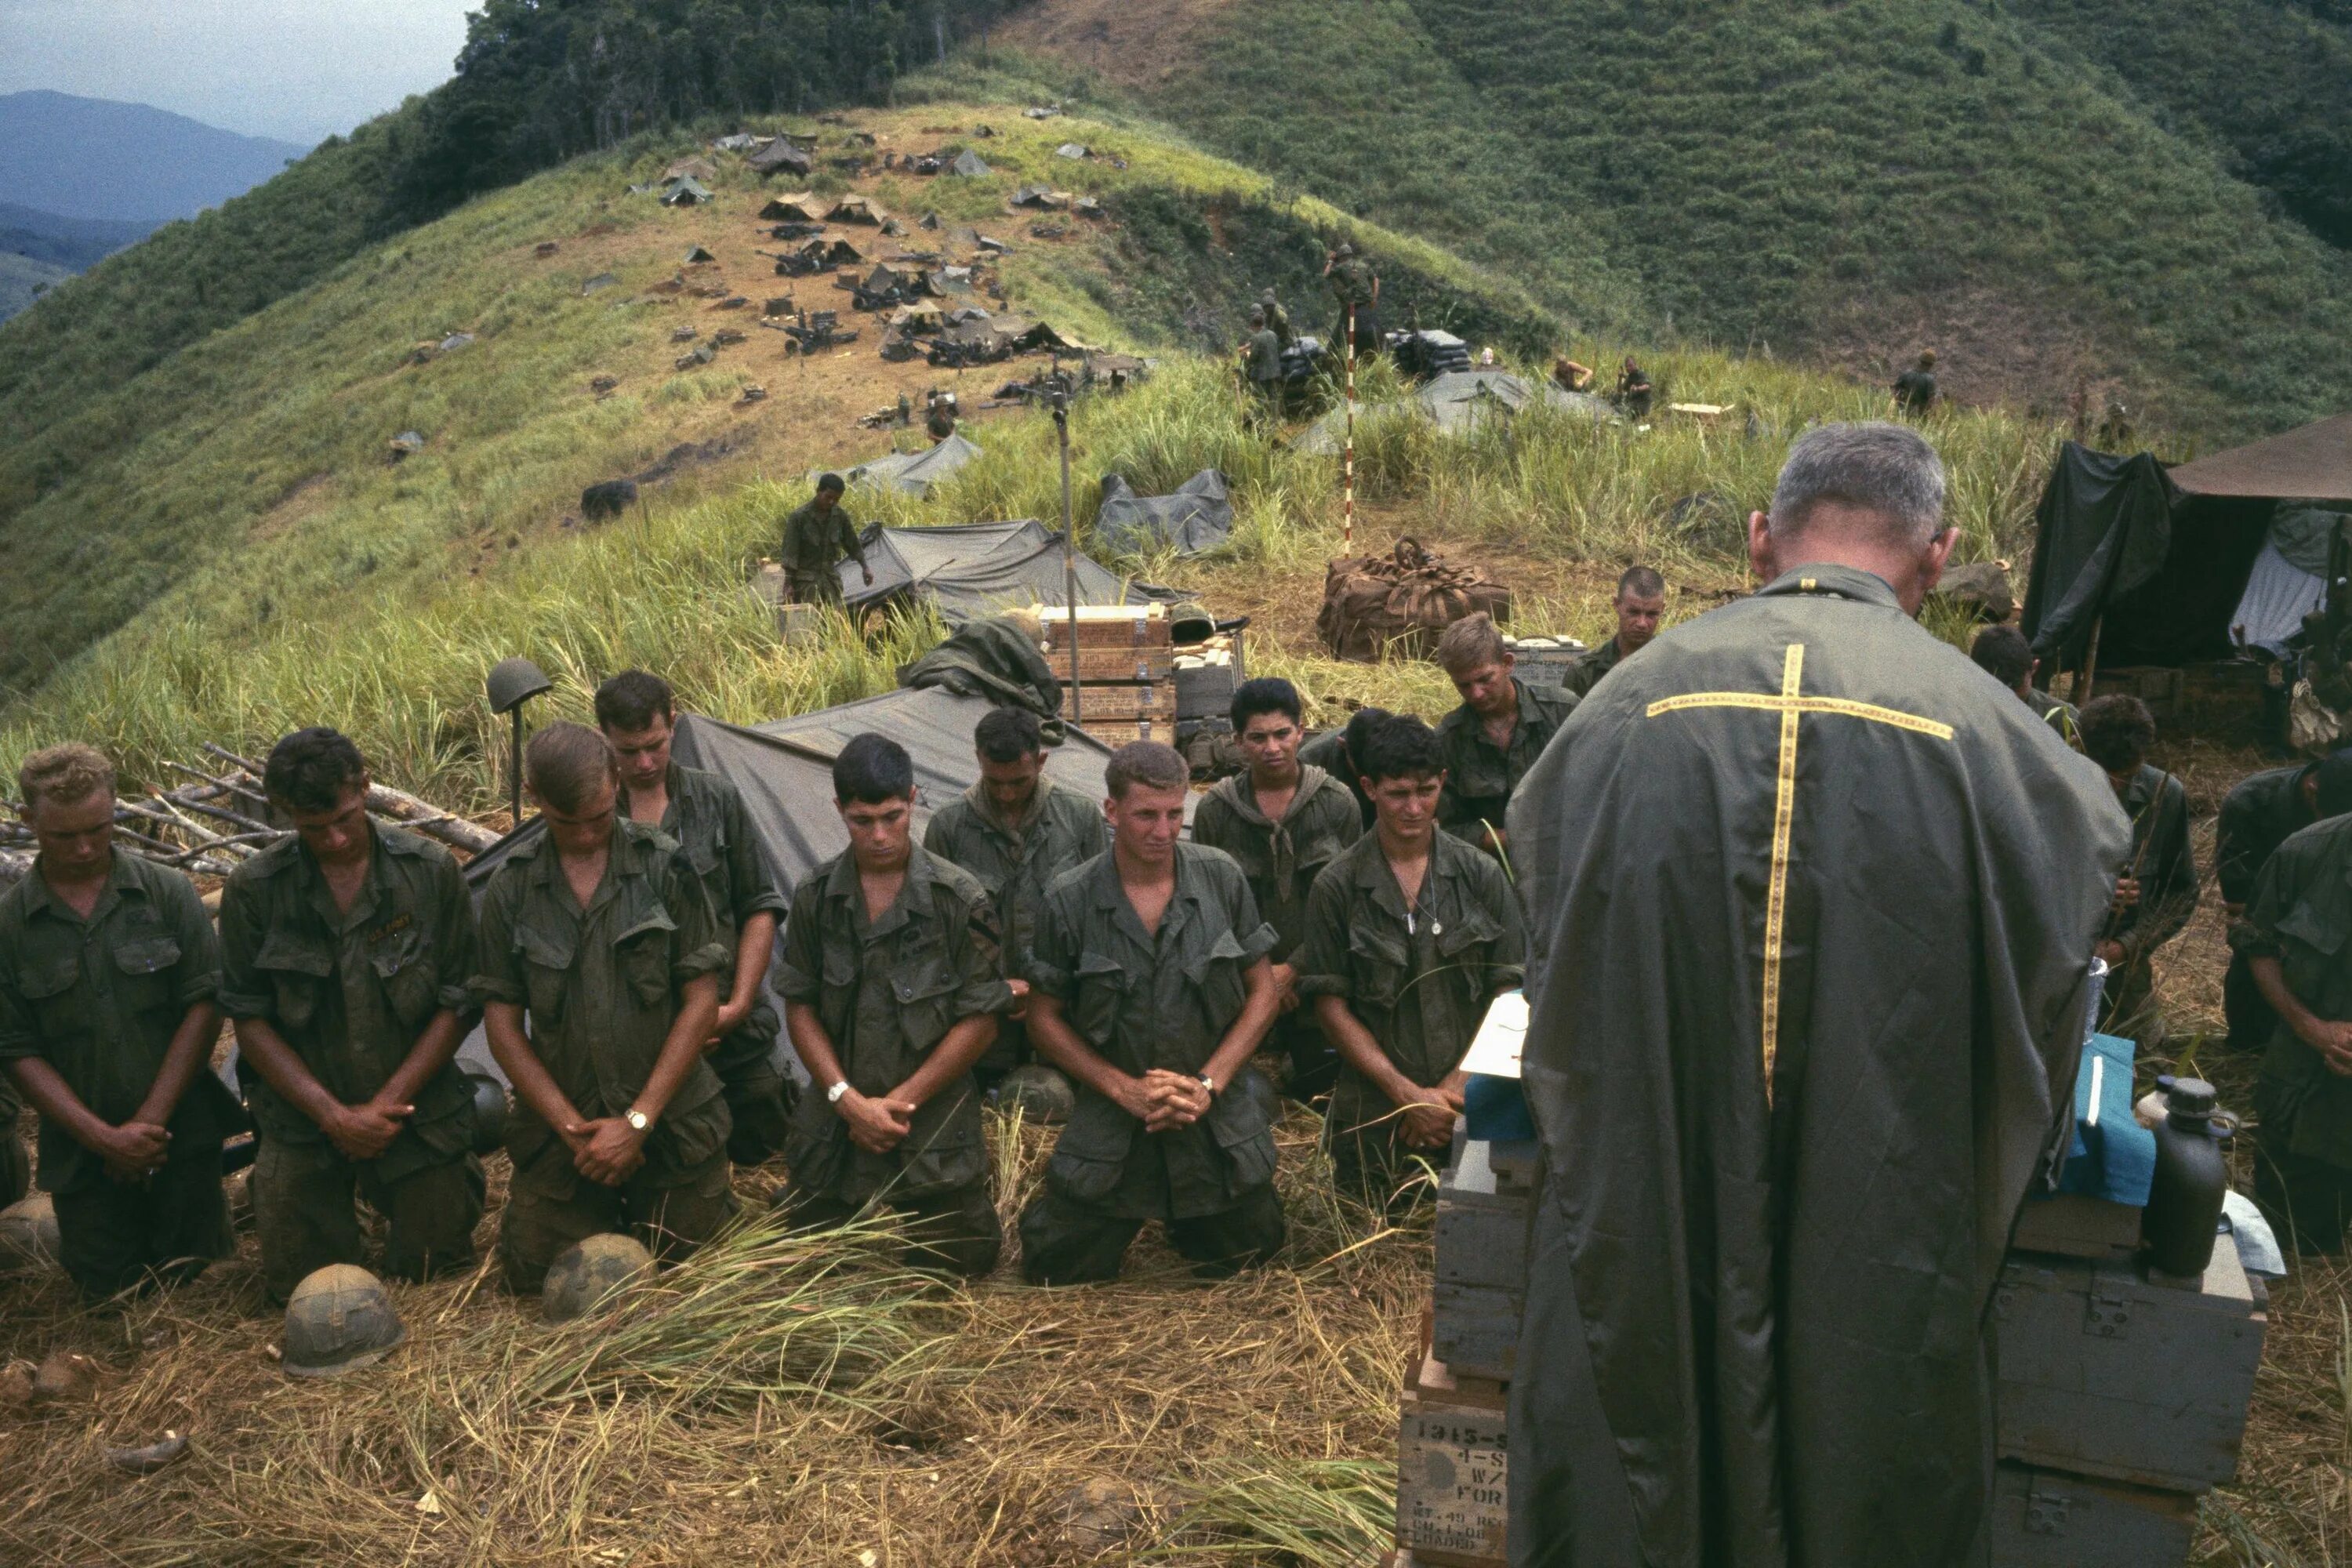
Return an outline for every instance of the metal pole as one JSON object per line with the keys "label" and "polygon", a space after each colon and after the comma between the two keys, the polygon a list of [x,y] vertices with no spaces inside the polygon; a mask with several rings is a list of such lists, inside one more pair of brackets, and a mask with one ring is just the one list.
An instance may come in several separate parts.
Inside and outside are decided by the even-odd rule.
{"label": "metal pole", "polygon": [[522,826],[523,762],[523,725],[522,704],[519,702],[510,713],[511,724],[510,831]]}
{"label": "metal pole", "polygon": [[1068,619],[1071,702],[1070,718],[1073,724],[1083,728],[1076,580],[1068,426],[1068,400],[1066,392],[1057,387],[1054,394],[1054,413],[1059,450],[1064,542],[1066,596]]}
{"label": "metal pole", "polygon": [[2084,667],[2077,685],[2079,689],[2074,696],[2074,703],[2079,709],[2091,700],[2097,665],[2099,647],[2104,620],[2103,612],[2095,620],[2088,645]]}
{"label": "metal pole", "polygon": [[1353,485],[1353,431],[1356,409],[1355,368],[1356,356],[1355,304],[1351,301],[1347,305],[1345,321],[1346,399],[1345,437],[1343,451],[1343,552],[1352,549]]}

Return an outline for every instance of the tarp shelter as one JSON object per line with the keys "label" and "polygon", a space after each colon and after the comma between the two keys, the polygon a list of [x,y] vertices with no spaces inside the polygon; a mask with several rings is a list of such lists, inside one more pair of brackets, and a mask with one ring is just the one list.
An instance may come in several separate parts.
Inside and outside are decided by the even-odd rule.
{"label": "tarp shelter", "polygon": [[993,174],[992,168],[972,150],[967,149],[958,154],[949,168],[948,173],[962,176],[981,176]]}
{"label": "tarp shelter", "polygon": [[712,195],[700,182],[689,176],[673,181],[665,187],[660,199],[663,205],[677,206],[697,205],[712,200]]}
{"label": "tarp shelter", "polygon": [[663,178],[666,183],[688,178],[706,182],[716,177],[716,167],[708,160],[698,155],[675,162],[665,170]]}
{"label": "tarp shelter", "polygon": [[983,449],[959,435],[950,435],[944,440],[919,453],[894,453],[849,469],[845,477],[851,486],[862,483],[902,490],[921,499],[929,496],[930,489],[982,454]]}
{"label": "tarp shelter", "polygon": [[883,217],[866,197],[852,195],[840,198],[825,215],[826,221],[871,225],[881,223]]}
{"label": "tarp shelter", "polygon": [[1234,516],[1223,475],[1214,468],[1202,470],[1171,494],[1156,497],[1139,497],[1119,475],[1106,476],[1095,530],[1105,549],[1114,553],[1146,555],[1171,548],[1180,555],[1196,555],[1223,544],[1230,535]]}
{"label": "tarp shelter", "polygon": [[795,145],[786,138],[780,137],[751,154],[746,163],[752,171],[763,175],[782,172],[800,177],[806,177],[812,171],[813,161],[808,152]]}
{"label": "tarp shelter", "polygon": [[2096,630],[2101,670],[2143,666],[2170,668],[2233,658],[2241,627],[2247,644],[2278,650],[2323,597],[2328,521],[2312,519],[2311,500],[2352,507],[2352,419],[2339,417],[2168,470],[2147,453],[2119,458],[2069,442],[2061,451],[2039,506],[2033,574],[2021,624],[2050,671],[2084,668]]}
{"label": "tarp shelter", "polygon": [[[1066,604],[1061,533],[1033,519],[919,528],[866,527],[860,539],[875,581],[867,587],[854,562],[840,565],[844,598],[852,607],[902,598],[928,599],[950,626],[1022,607]],[[1132,583],[1081,553],[1075,562],[1080,605],[1145,605],[1175,597],[1168,591]]]}
{"label": "tarp shelter", "polygon": [[803,192],[779,195],[769,200],[757,216],[761,222],[820,222],[824,207],[813,193]]}
{"label": "tarp shelter", "polygon": [[[1443,374],[1400,402],[1360,407],[1357,423],[1402,412],[1433,421],[1443,433],[1465,435],[1484,420],[1509,419],[1532,405],[1578,414],[1601,421],[1617,417],[1605,402],[1587,395],[1570,393],[1549,383],[1532,384],[1515,374],[1489,368]],[[1342,444],[1346,409],[1334,409],[1300,435],[1293,446],[1308,454],[1337,454]]]}

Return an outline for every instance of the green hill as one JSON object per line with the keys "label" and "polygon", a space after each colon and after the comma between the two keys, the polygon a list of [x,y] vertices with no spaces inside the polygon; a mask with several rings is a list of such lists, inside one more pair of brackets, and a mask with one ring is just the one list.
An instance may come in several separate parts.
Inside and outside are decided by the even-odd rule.
{"label": "green hill", "polygon": [[[1213,148],[1522,279],[1579,332],[1643,333],[1821,357],[1877,377],[1932,342],[1959,393],[2062,405],[2080,382],[2208,433],[2282,426],[2352,403],[2352,262],[2320,237],[2334,181],[2347,179],[2341,25],[2257,0],[2195,7],[1769,0],[1733,7],[1656,0],[1370,0],[1342,8],[1298,0],[1212,5],[1043,0],[994,35],[1063,89],[1141,104]],[[2293,198],[2240,177],[2274,121],[2310,133],[2295,157],[2323,166]]]}

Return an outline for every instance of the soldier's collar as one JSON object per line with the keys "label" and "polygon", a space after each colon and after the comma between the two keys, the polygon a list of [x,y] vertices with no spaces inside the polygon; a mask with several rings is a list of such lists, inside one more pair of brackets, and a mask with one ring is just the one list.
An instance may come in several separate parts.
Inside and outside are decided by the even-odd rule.
{"label": "soldier's collar", "polygon": [[1758,596],[1834,596],[1900,610],[1900,604],[1892,586],[1875,574],[1832,563],[1804,564],[1786,572],[1756,592]]}
{"label": "soldier's collar", "polygon": [[33,868],[26,874],[37,900],[35,910],[45,908],[54,914],[79,923],[94,923],[113,908],[112,900],[126,893],[144,898],[146,890],[130,866],[131,856],[118,846],[114,850],[106,884],[86,921],[48,883],[40,871],[37,855]]}

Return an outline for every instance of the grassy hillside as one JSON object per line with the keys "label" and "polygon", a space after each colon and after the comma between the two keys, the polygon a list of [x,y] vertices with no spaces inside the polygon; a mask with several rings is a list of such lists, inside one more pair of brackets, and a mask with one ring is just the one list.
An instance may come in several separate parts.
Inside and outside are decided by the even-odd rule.
{"label": "grassy hillside", "polygon": [[[1958,391],[2059,405],[2084,379],[2185,426],[2217,431],[2287,425],[2352,403],[2352,265],[2234,174],[2226,150],[2150,110],[2074,41],[2016,10],[1941,0],[1764,0],[1739,7],[1639,0],[1546,0],[1502,8],[1472,0],[1373,0],[1342,8],[1297,0],[1237,5],[1047,0],[1022,10],[992,41],[1057,61],[1063,89],[1129,95],[1212,146],[1520,278],[1582,330],[1672,331],[1685,340],[1813,354],[1880,376],[1926,342],[1939,346]],[[2251,96],[2274,77],[2247,64],[2181,66],[2236,5],[2201,8],[2155,45],[2109,7],[2105,29],[2177,70],[2237,69]],[[2284,21],[2248,34],[2249,51],[2287,50]]]}
{"label": "grassy hillside", "polygon": [[0,249],[0,321],[29,307],[40,295],[73,275],[68,268],[47,260]]}

